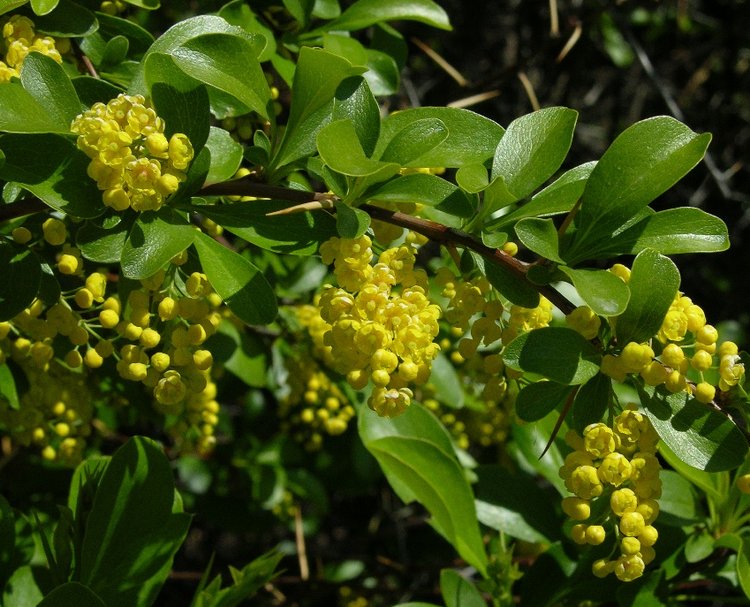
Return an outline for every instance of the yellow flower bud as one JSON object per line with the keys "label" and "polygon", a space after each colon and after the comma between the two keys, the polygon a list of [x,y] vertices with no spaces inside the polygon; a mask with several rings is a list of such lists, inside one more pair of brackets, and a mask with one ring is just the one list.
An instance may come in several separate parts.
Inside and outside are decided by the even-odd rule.
{"label": "yellow flower bud", "polygon": [[54,246],[60,246],[66,241],[67,233],[64,223],[58,219],[54,218],[49,218],[42,224],[44,239],[50,244]]}
{"label": "yellow flower bud", "polygon": [[112,329],[116,327],[120,321],[118,313],[113,310],[109,309],[103,309],[99,314],[99,321],[103,328]]}
{"label": "yellow flower bud", "polygon": [[32,236],[30,230],[22,226],[12,229],[11,235],[14,241],[19,244],[25,244],[31,240]]}
{"label": "yellow flower bud", "polygon": [[640,536],[646,526],[642,515],[636,511],[627,512],[622,515],[619,526],[621,532],[626,536]]}

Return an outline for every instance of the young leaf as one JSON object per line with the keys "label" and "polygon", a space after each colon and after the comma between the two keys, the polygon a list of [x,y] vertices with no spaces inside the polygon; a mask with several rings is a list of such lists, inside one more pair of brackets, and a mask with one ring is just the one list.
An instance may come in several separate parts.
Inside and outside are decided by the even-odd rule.
{"label": "young leaf", "polygon": [[[81,218],[91,218],[103,214],[105,207],[95,181],[88,176],[87,171],[89,160],[69,139],[57,135],[47,134],[31,135],[7,134],[0,136],[0,149],[5,155],[5,162],[0,168],[0,179],[16,182],[53,208],[66,214]],[[4,84],[1,89],[11,84]]]}
{"label": "young leaf", "polygon": [[748,444],[743,434],[730,419],[683,392],[675,394],[664,394],[651,389],[641,392],[641,399],[650,420],[661,439],[683,462],[698,469],[713,472],[733,469],[743,462],[748,450]]}
{"label": "young leaf", "polygon": [[506,365],[514,369],[539,374],[557,383],[569,385],[583,384],[596,375],[599,371],[600,356],[595,347],[574,330],[564,327],[544,327],[520,335],[506,346],[503,356]]}
{"label": "young leaf", "polygon": [[319,29],[327,31],[350,31],[363,29],[375,24],[393,20],[411,20],[418,21],[443,30],[450,30],[451,28],[447,14],[440,6],[430,0],[411,0],[407,3],[400,0],[359,0],[344,11],[339,18],[327,23]]}
{"label": "young leaf", "polygon": [[365,233],[369,227],[370,223],[370,216],[365,212],[359,209],[352,207],[345,203],[341,203],[336,206],[336,212],[337,231],[340,237],[352,239],[357,238]]}
{"label": "young leaf", "polygon": [[162,207],[158,212],[149,211],[141,213],[133,225],[122,250],[121,265],[123,273],[126,277],[138,280],[148,278],[164,267],[176,255],[188,248],[193,242],[196,232],[186,219],[169,207]]}
{"label": "young leaf", "polygon": [[38,293],[42,272],[41,266],[38,258],[31,250],[24,247],[18,247],[6,241],[0,241],[0,266],[3,278],[0,282],[0,322],[9,320],[21,312],[31,303]]}
{"label": "young leaf", "polygon": [[620,134],[601,158],[592,172],[582,196],[581,207],[576,219],[578,230],[568,252],[564,257],[572,264],[587,257],[589,250],[608,240],[614,232],[680,179],[702,159],[711,138],[709,134],[698,135],[672,117],[660,116],[641,121],[633,125]]}
{"label": "young leaf", "polygon": [[365,79],[360,76],[353,76],[342,81],[335,93],[332,120],[349,119],[353,125],[365,155],[371,157],[379,136],[380,124],[380,113],[378,105]]}
{"label": "young leaf", "polygon": [[54,37],[83,37],[94,32],[98,27],[98,22],[93,12],[81,5],[70,0],[60,0],[54,10],[46,15],[38,15],[33,18],[34,23],[37,30]]}
{"label": "young leaf", "polygon": [[627,285],[631,294],[627,308],[617,319],[615,330],[619,342],[625,344],[632,341],[640,343],[650,338],[658,332],[666,314],[672,303],[680,285],[680,274],[674,263],[669,258],[647,248],[637,255],[633,262],[630,279]]}
{"label": "young leaf", "polygon": [[486,607],[486,603],[481,594],[473,584],[461,576],[458,572],[448,569],[443,569],[440,573],[440,583],[441,593],[447,607]]}
{"label": "young leaf", "polygon": [[45,15],[55,9],[59,1],[60,0],[31,0],[31,5],[32,9],[36,15]]}
{"label": "young leaf", "polygon": [[21,75],[21,82],[24,88],[44,109],[57,126],[54,131],[69,132],[71,123],[82,111],[82,105],[70,80],[60,65],[51,58],[36,52],[32,52],[25,58]]}
{"label": "young leaf", "polygon": [[383,151],[380,160],[388,162],[395,162],[404,167],[416,159],[421,157],[437,147],[448,138],[448,129],[441,120],[434,118],[425,118],[413,121],[393,137]]}
{"label": "young leaf", "polygon": [[183,513],[172,513],[175,496],[174,482],[169,462],[157,443],[143,437],[134,437],[117,450],[103,474],[85,525],[85,532],[81,548],[79,581],[99,596],[110,607],[123,607],[136,604],[149,604],[168,574],[173,557],[186,535],[191,516]]}
{"label": "young leaf", "polygon": [[606,316],[617,316],[625,310],[630,297],[630,292],[626,284],[614,274],[606,270],[573,269],[566,266],[560,266],[560,270],[568,276],[583,300],[597,315]]}
{"label": "young leaf", "polygon": [[510,124],[495,151],[491,175],[493,179],[499,176],[504,177],[507,188],[519,199],[526,197],[557,171],[565,158],[569,150],[577,118],[577,111],[561,107],[553,107],[536,111],[516,119]]}
{"label": "young leaf", "polygon": [[242,161],[243,155],[243,148],[226,130],[216,127],[211,126],[205,146],[209,149],[211,162],[208,174],[206,177],[206,185],[229,180],[235,175]]}
{"label": "young leaf", "polygon": [[411,202],[437,208],[447,213],[460,217],[470,217],[476,209],[476,201],[450,182],[434,175],[418,173],[401,176],[384,183],[373,191],[368,193],[368,201],[395,203],[400,202],[407,203]]}
{"label": "young leaf", "polygon": [[385,118],[381,124],[381,134],[373,157],[378,158],[398,133],[417,120],[430,118],[439,120],[447,127],[449,135],[442,143],[409,162],[406,166],[413,167],[460,167],[466,164],[483,163],[492,157],[499,142],[503,136],[504,130],[496,122],[465,109],[442,107],[423,107],[408,109],[392,114]]}
{"label": "young leaf", "polygon": [[321,129],[317,136],[317,146],[321,157],[328,166],[335,171],[346,175],[359,177],[377,174],[382,176],[384,180],[398,172],[400,168],[399,164],[372,160],[365,155],[352,122],[348,119],[343,119],[331,123]]}
{"label": "young leaf", "polygon": [[515,231],[518,238],[527,248],[544,258],[558,263],[562,263],[558,253],[558,236],[557,229],[552,220],[548,219],[528,217],[518,222],[515,227]]}
{"label": "young leaf", "polygon": [[204,233],[198,233],[194,243],[204,271],[213,288],[222,298],[235,315],[248,325],[257,325],[269,323],[276,317],[277,311],[276,299],[273,290],[264,276],[248,259],[225,247]]}

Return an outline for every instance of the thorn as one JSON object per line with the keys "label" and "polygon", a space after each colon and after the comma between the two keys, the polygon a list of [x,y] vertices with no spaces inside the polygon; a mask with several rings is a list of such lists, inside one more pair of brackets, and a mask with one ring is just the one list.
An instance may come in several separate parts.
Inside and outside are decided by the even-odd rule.
{"label": "thorn", "polygon": [[415,44],[437,64],[462,87],[466,87],[471,83],[455,68],[433,49],[416,37],[412,37],[411,40]]}
{"label": "thorn", "polygon": [[560,52],[556,58],[556,62],[559,63],[563,60],[572,49],[581,37],[582,31],[582,26],[580,22],[575,24],[575,28],[573,32]]}
{"label": "thorn", "polygon": [[530,80],[529,79],[525,72],[522,71],[518,73],[518,77],[522,84],[527,95],[529,99],[533,110],[536,111],[540,109],[540,105],[537,98]]}
{"label": "thorn", "polygon": [[272,212],[266,214],[266,216],[271,216],[284,215],[309,211],[313,211],[333,208],[334,204],[333,200],[324,197],[323,199],[310,201],[299,204]]}
{"label": "thorn", "polygon": [[481,93],[453,101],[447,104],[448,107],[459,108],[465,108],[496,97],[501,94],[499,90],[495,90]]}

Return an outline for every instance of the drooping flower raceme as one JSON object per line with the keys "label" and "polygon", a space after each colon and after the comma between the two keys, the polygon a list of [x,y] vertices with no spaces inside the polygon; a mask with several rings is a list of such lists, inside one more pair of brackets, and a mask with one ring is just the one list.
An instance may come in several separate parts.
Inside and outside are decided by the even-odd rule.
{"label": "drooping flower raceme", "polygon": [[142,96],[122,94],[106,104],[96,103],[72,122],[71,130],[78,135],[77,145],[91,160],[87,172],[103,193],[103,203],[117,211],[122,211],[131,208],[137,211],[157,210],[172,193],[176,192],[194,155],[192,144],[185,134],[175,133],[168,139],[165,134],[165,123]]}

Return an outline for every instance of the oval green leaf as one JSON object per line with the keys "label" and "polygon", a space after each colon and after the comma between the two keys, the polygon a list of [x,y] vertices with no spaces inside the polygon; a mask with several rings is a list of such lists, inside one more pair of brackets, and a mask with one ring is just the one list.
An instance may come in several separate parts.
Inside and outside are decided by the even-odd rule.
{"label": "oval green leaf", "polygon": [[24,310],[34,299],[37,295],[42,277],[42,269],[39,259],[31,250],[24,247],[18,247],[6,241],[0,241],[0,266],[3,276],[0,282],[0,322],[9,320]]}
{"label": "oval green leaf", "polygon": [[560,270],[567,275],[583,300],[596,314],[603,316],[616,316],[622,314],[628,304],[630,293],[628,287],[621,279],[611,272],[604,270],[575,269],[565,266],[560,266]]}

